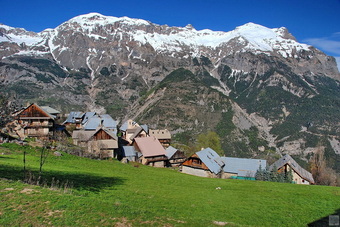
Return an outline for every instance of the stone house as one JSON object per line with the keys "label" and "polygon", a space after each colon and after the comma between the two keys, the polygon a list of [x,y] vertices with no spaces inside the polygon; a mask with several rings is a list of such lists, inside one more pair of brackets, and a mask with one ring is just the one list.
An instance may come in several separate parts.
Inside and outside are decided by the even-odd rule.
{"label": "stone house", "polygon": [[118,139],[114,132],[102,126],[97,128],[96,130],[75,130],[72,135],[73,143],[81,147],[84,147],[86,152],[91,153],[95,156],[101,158],[114,158],[114,150],[118,148]]}

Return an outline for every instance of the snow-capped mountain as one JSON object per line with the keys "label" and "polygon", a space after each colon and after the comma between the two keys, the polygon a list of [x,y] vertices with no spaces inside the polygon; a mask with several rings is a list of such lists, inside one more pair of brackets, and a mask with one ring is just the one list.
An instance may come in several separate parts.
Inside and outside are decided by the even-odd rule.
{"label": "snow-capped mountain", "polygon": [[[323,61],[321,65],[311,71],[316,75],[322,70],[333,70],[324,74],[331,76],[339,77],[334,60],[326,56],[322,53],[309,45],[298,43],[286,28],[277,28],[271,29],[252,23],[245,24],[229,32],[212,31],[207,29],[198,31],[190,25],[183,28],[179,27],[170,27],[166,25],[161,26],[144,20],[125,17],[120,18],[106,16],[96,13],[91,13],[73,18],[54,29],[48,29],[39,33],[28,32],[23,29],[16,29],[0,24],[0,40],[1,44],[0,59],[14,54],[21,55],[36,55],[51,54],[56,61],[62,65],[74,69],[78,69],[82,67],[91,69],[94,75],[98,73],[97,66],[92,66],[92,62],[100,59],[106,63],[112,63],[112,55],[123,53],[124,57],[131,60],[136,59],[142,60],[147,63],[153,60],[150,54],[154,56],[163,55],[181,59],[203,56],[209,57],[216,64],[226,56],[247,52],[293,59],[302,59],[310,61]],[[296,69],[299,74],[307,70],[300,69],[301,64],[296,64]],[[11,44],[12,48],[7,47]]]}
{"label": "snow-capped mountain", "polygon": [[[309,147],[310,136],[330,135],[339,140],[340,120],[337,111],[340,105],[340,75],[334,58],[309,45],[300,43],[284,28],[269,28],[249,22],[230,31],[197,30],[190,25],[183,27],[170,27],[166,25],[158,25],[144,20],[125,17],[119,18],[92,13],[72,18],[55,28],[36,33],[20,28],[13,28],[6,25],[0,25],[0,83],[5,92],[17,94],[18,99],[25,101],[34,101],[68,110],[84,109],[107,112],[118,118],[127,116],[142,120],[155,126],[166,127],[176,132],[188,130],[198,133],[204,129],[221,130],[227,127],[233,135],[223,135],[225,140],[239,142],[239,138],[249,138],[244,140],[247,145],[251,144],[247,130],[257,129],[259,137],[266,141],[263,146],[289,149],[289,140],[298,141],[300,147],[293,150],[303,153]],[[230,118],[226,119],[226,113],[232,113]],[[172,86],[182,80],[177,87]],[[226,126],[223,122],[229,122]]]}

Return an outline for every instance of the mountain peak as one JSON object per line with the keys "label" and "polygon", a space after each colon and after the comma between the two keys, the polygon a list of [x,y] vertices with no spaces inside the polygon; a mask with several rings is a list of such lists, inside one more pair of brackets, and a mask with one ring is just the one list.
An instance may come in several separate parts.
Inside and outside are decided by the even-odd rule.
{"label": "mountain peak", "polygon": [[75,23],[73,22],[83,25],[92,26],[98,24],[100,25],[113,24],[117,22],[120,22],[125,24],[148,25],[151,23],[147,21],[142,19],[133,19],[125,16],[123,17],[105,16],[99,13],[93,12],[94,13],[90,13],[78,16],[75,17],[64,23]]}
{"label": "mountain peak", "polygon": [[192,24],[189,24],[185,26],[186,29],[193,30],[194,29],[195,31],[195,29]]}
{"label": "mountain peak", "polygon": [[285,27],[279,27],[281,28],[277,28],[271,29],[274,31],[281,37],[285,39],[291,39],[295,41],[297,41],[295,37],[290,33],[289,32],[287,28]]}

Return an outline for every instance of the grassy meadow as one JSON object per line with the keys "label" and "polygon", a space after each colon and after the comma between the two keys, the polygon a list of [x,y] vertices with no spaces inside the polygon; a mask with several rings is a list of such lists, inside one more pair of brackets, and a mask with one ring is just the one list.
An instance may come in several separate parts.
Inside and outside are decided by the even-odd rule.
{"label": "grassy meadow", "polygon": [[70,155],[65,153],[60,157],[49,155],[43,168],[41,186],[31,185],[22,183],[23,173],[23,150],[26,150],[26,166],[33,174],[38,175],[40,154],[36,149],[28,146],[24,147],[13,144],[0,145],[0,226],[216,226],[220,225],[239,226],[304,226],[327,216],[339,210],[340,206],[340,188],[323,186],[310,186],[268,182],[201,178],[184,174],[172,169],[156,168],[140,165],[135,163],[123,164],[115,160],[93,160]]}

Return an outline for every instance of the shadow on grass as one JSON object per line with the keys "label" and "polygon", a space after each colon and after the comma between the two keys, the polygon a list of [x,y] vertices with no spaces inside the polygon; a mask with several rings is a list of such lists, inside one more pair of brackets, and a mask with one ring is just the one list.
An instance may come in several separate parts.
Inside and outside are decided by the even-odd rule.
{"label": "shadow on grass", "polygon": [[11,157],[8,157],[0,156],[0,159],[15,159]]}
{"label": "shadow on grass", "polygon": [[340,213],[340,209],[339,209],[334,212],[336,213],[331,214],[313,222],[308,224],[309,227],[316,227],[333,226],[339,226]]}
{"label": "shadow on grass", "polygon": [[[43,171],[40,181],[40,185],[44,185],[48,187],[52,187],[54,185],[64,185],[67,183],[71,189],[75,189],[80,191],[84,190],[94,192],[99,192],[101,189],[108,188],[114,189],[114,186],[120,185],[124,184],[125,179],[118,177],[106,177],[84,173],[74,173],[54,171]],[[0,164],[0,178],[4,178],[12,180],[18,180],[23,181],[24,171],[23,173],[23,168]],[[35,177],[37,180],[39,174],[38,170],[30,170],[30,175]]]}

